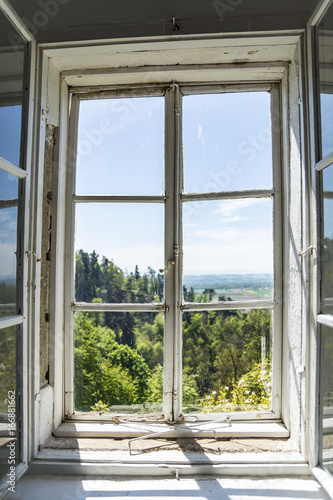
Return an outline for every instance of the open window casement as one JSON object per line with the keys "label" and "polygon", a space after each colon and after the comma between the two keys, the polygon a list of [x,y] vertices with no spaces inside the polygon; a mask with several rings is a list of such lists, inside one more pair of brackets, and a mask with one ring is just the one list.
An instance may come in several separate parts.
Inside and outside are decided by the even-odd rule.
{"label": "open window casement", "polygon": [[316,429],[316,442],[314,464],[320,463],[314,470],[314,474],[328,491],[332,491],[333,481],[332,429],[333,404],[332,399],[333,382],[332,373],[333,345],[332,286],[332,200],[333,150],[332,129],[333,91],[332,58],[333,6],[331,1],[322,1],[318,7],[308,25],[308,50],[310,63],[310,125],[312,143],[311,154],[311,169],[312,183],[317,192],[317,204],[313,208],[316,216],[312,231],[313,241],[317,240],[317,259],[314,266],[314,273],[317,286],[314,290],[313,302],[316,321],[316,328],[314,342],[318,347],[317,351],[314,350],[317,367],[315,380],[317,385],[313,385],[313,393],[317,398],[315,406],[318,410],[315,415]]}
{"label": "open window casement", "polygon": [[29,65],[33,63],[34,41],[15,14],[6,3],[0,1],[1,40],[0,45],[0,120],[1,124],[0,141],[0,323],[0,349],[1,353],[0,368],[0,497],[9,491],[15,491],[16,480],[26,471],[29,457],[28,444],[28,404],[29,392],[27,371],[28,367],[28,334],[29,330],[28,311],[28,299],[31,291],[28,284],[28,273],[32,271],[34,255],[29,238],[29,206],[30,186],[29,175],[31,167],[29,160],[31,149],[31,137],[28,133],[28,126],[33,122],[28,116],[28,109],[31,109],[31,94],[27,90],[30,77]]}

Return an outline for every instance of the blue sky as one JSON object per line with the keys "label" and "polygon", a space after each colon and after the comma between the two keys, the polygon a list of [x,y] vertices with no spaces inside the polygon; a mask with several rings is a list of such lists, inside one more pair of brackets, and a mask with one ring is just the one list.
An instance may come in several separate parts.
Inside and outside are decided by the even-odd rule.
{"label": "blue sky", "polygon": [[[323,237],[333,239],[333,199],[328,197],[325,198],[325,193],[324,195],[324,232]],[[323,170],[323,187],[324,193],[327,192],[333,193],[333,166],[329,166]]]}
{"label": "blue sky", "polygon": [[[267,92],[185,96],[183,102],[184,192],[199,192],[272,188],[272,152],[270,130],[270,98]],[[164,105],[162,96],[146,98],[110,99],[83,101],[80,106],[77,177],[76,190],[78,194],[163,194],[164,128]],[[203,274],[272,272],[272,202],[268,199],[243,199],[184,203],[184,274]],[[75,247],[89,252],[94,251],[111,259],[124,270],[133,271],[136,263],[143,273],[149,265],[156,270],[163,266],[163,208],[162,204],[79,204],[76,210],[77,222]]]}
{"label": "blue sky", "polygon": [[[16,206],[11,208],[5,208],[0,210],[0,252],[1,256],[0,261],[0,278],[13,278],[16,273],[16,258],[15,254],[16,248],[17,226],[17,210]],[[14,176],[0,169],[0,199],[4,200],[13,199],[17,199],[18,193],[18,179]]]}
{"label": "blue sky", "polygon": [[[20,136],[21,124],[21,105],[0,107],[0,156],[14,164],[19,166],[20,147],[21,134]],[[17,223],[17,208],[0,209],[0,278],[13,278],[16,273],[16,259],[15,255],[16,247]],[[16,177],[0,169],[0,200],[17,199],[18,181]]]}
{"label": "blue sky", "polygon": [[320,95],[321,111],[322,142],[322,157],[324,157],[333,151],[333,94],[327,93],[321,93]]}
{"label": "blue sky", "polygon": [[19,166],[21,131],[21,121],[22,105],[16,105],[14,106],[8,106],[0,107],[0,128],[1,132],[0,137],[0,156],[11,162],[15,165]]}

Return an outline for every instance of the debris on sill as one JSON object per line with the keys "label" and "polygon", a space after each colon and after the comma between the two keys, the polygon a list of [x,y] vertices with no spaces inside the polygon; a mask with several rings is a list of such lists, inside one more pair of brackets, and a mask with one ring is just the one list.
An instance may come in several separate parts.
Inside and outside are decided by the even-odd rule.
{"label": "debris on sill", "polygon": [[[221,439],[207,438],[192,438],[160,439],[138,440],[132,447],[132,453],[172,450],[185,452],[204,453],[212,453],[216,454],[225,453],[252,453],[275,452],[287,452],[297,451],[292,445],[290,439],[286,438],[225,438]],[[47,449],[93,451],[128,451],[128,444],[130,439],[100,438],[60,438],[50,437],[44,444],[43,449]]]}

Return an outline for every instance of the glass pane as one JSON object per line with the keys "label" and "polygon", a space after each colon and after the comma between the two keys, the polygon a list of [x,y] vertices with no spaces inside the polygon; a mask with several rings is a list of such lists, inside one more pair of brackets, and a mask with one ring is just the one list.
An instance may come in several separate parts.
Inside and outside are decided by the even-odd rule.
{"label": "glass pane", "polygon": [[17,326],[0,330],[0,432],[0,475],[3,476],[12,472],[11,466],[15,467],[20,458],[19,453],[16,429],[16,424],[18,417],[16,410],[17,384],[16,372]]}
{"label": "glass pane", "polygon": [[183,413],[196,412],[210,413],[215,412],[228,412],[259,410],[269,410],[271,406],[272,366],[272,312],[268,310],[233,311],[190,312],[183,313]]}
{"label": "glass pane", "polygon": [[77,302],[88,302],[99,301],[109,303],[146,303],[163,301],[163,277],[158,271],[163,265],[164,205],[160,204],[76,204],[76,233],[75,244],[76,264],[75,293]]}
{"label": "glass pane", "polygon": [[15,31],[13,27],[4,15],[0,12],[1,39],[0,56],[0,78],[1,82],[0,103],[0,156],[18,166],[20,161],[21,126],[22,116],[22,99],[23,81],[25,44],[22,39]]}
{"label": "glass pane", "polygon": [[15,314],[17,307],[16,287],[17,269],[16,265],[17,237],[18,195],[18,186],[19,180],[15,176],[0,169],[0,317]]}
{"label": "glass pane", "polygon": [[222,300],[233,300],[271,298],[273,285],[273,241],[272,218],[272,199],[250,199],[192,202],[184,203],[183,253],[184,257],[183,267],[184,299],[190,302],[208,302]]}
{"label": "glass pane", "polygon": [[322,410],[322,415],[323,419],[322,424],[322,451],[321,464],[333,475],[333,393],[333,372],[332,368],[333,364],[333,329],[326,326],[321,326],[321,347],[322,351],[321,374]]}
{"label": "glass pane", "polygon": [[322,174],[323,182],[323,223],[322,254],[322,302],[322,312],[330,314],[333,314],[333,165],[325,169]]}
{"label": "glass pane", "polygon": [[142,97],[140,98],[105,99],[83,101],[80,105],[77,157],[76,192],[82,194],[162,194],[163,186],[164,138],[164,97]]}
{"label": "glass pane", "polygon": [[333,151],[333,86],[332,63],[332,53],[333,15],[333,6],[330,6],[325,15],[322,21],[318,26],[317,30],[318,36],[319,64],[320,107],[321,119],[321,130],[322,158]]}
{"label": "glass pane", "polygon": [[163,344],[164,322],[162,313],[94,313],[80,312],[75,314],[75,411],[93,411],[99,413],[107,412],[116,413],[162,413],[163,383]]}
{"label": "glass pane", "polygon": [[213,192],[249,189],[271,188],[273,183],[272,178],[272,152],[270,102],[270,96],[268,92],[248,92],[246,93],[232,93],[184,96],[183,101],[183,138],[184,160],[184,182],[185,192]]}
{"label": "glass pane", "polygon": [[19,167],[20,157],[21,122],[22,105],[13,105],[11,106],[4,106],[0,107],[0,126],[1,130],[0,139],[0,150],[1,156]]}

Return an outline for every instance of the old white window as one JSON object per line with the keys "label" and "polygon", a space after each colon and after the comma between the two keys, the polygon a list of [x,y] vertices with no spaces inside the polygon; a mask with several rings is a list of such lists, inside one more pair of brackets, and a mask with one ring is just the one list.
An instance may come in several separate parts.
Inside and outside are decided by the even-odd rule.
{"label": "old white window", "polygon": [[311,125],[316,127],[313,131],[312,163],[313,167],[312,174],[318,190],[317,241],[318,263],[316,268],[318,280],[318,296],[313,300],[317,307],[316,321],[318,326],[317,335],[319,347],[318,362],[318,370],[319,382],[317,391],[319,395],[318,416],[318,458],[319,464],[326,474],[320,469],[316,469],[316,475],[328,490],[332,490],[333,459],[331,443],[332,439],[333,391],[332,364],[333,355],[332,264],[332,242],[333,232],[332,228],[333,172],[333,147],[332,122],[333,86],[331,55],[332,49],[333,12],[331,1],[321,2],[310,23],[309,30],[309,39],[313,45],[313,74],[310,81],[313,86],[313,112]]}
{"label": "old white window", "polygon": [[[134,412],[134,419],[190,423],[231,418],[233,425],[242,426],[242,432],[251,432],[245,421],[269,422],[266,435],[300,437],[302,415],[291,403],[303,389],[302,366],[304,354],[302,340],[307,328],[302,291],[302,262],[304,213],[300,185],[303,174],[300,103],[302,92],[298,75],[299,35],[284,35],[270,41],[271,64],[261,61],[268,57],[264,38],[241,41],[223,39],[156,43],[143,53],[141,43],[69,48],[43,46],[43,68],[40,104],[42,110],[41,139],[52,131],[54,142],[53,161],[49,321],[49,379],[41,394],[41,411],[49,415],[53,431],[67,419],[108,419],[116,415],[127,421]],[[43,138],[40,143],[39,168],[42,172],[51,154]],[[232,62],[250,51],[253,62],[240,67]],[[110,409],[104,416],[92,411],[100,401]],[[197,64],[188,64],[192,49],[197,48]],[[51,430],[45,427],[43,437]]]}
{"label": "old white window", "polygon": [[27,150],[28,144],[26,131],[27,117],[29,105],[29,96],[26,88],[29,75],[28,69],[29,51],[30,45],[25,37],[24,30],[17,29],[9,16],[0,10],[1,37],[0,50],[0,437],[0,497],[8,488],[8,479],[13,482],[13,477],[18,478],[27,469],[27,425],[28,387],[26,374],[28,354],[28,323],[27,319],[28,307],[28,262],[35,257],[29,247],[28,210],[29,186],[28,173],[30,166],[27,160]]}
{"label": "old white window", "polygon": [[112,414],[136,412],[161,415],[170,422],[196,418],[222,418],[224,413],[234,418],[280,418],[281,393],[282,291],[282,236],[279,86],[270,84],[220,86],[173,84],[147,90],[138,88],[91,94],[75,93],[71,96],[71,117],[67,190],[67,233],[66,308],[66,332],[69,338],[75,329],[75,341],[68,341],[66,355],[66,414],[89,411],[101,399]]}

